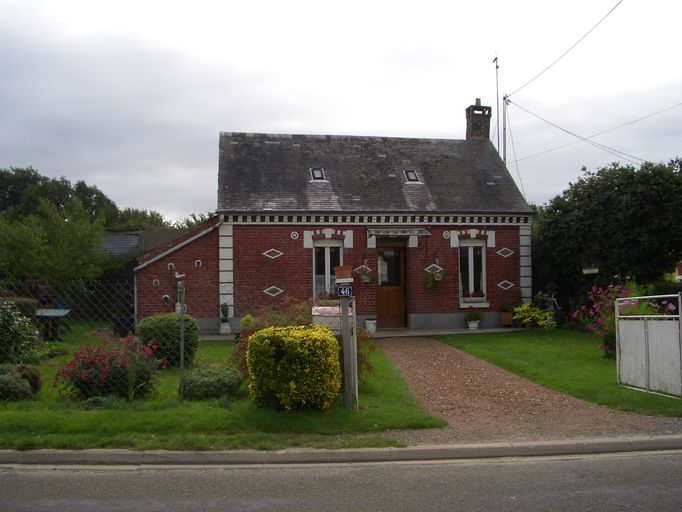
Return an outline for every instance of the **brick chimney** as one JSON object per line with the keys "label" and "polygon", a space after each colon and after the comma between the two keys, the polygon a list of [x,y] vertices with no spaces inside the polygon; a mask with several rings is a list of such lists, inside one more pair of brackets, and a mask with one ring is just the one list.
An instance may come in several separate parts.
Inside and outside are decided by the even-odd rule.
{"label": "brick chimney", "polygon": [[475,105],[469,106],[466,110],[466,140],[485,139],[489,138],[490,129],[491,107],[487,106],[481,106],[481,102],[480,98],[476,98]]}

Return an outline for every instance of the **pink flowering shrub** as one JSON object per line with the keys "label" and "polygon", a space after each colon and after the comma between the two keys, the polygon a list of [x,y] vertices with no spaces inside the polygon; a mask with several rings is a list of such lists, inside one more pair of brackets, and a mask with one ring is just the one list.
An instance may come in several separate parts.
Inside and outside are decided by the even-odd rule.
{"label": "pink flowering shrub", "polygon": [[80,398],[85,399],[97,396],[116,395],[132,401],[134,396],[147,396],[153,389],[152,378],[160,362],[153,356],[157,346],[146,347],[132,336],[124,339],[107,340],[95,346],[79,346],[70,361],[55,372],[55,387],[60,385]]}
{"label": "pink flowering shrub", "polygon": [[591,333],[601,340],[601,348],[607,358],[615,357],[616,343],[615,310],[615,303],[616,299],[630,296],[632,290],[624,285],[618,284],[605,287],[594,285],[588,293],[586,302],[572,313],[572,318],[582,322]]}

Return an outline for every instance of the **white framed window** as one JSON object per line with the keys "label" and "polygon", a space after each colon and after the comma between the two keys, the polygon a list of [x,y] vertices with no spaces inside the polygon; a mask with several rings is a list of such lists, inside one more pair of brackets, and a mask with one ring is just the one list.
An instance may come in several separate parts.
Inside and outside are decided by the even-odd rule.
{"label": "white framed window", "polygon": [[324,294],[329,294],[334,292],[335,283],[334,272],[333,270],[335,266],[343,265],[343,245],[341,240],[318,240],[314,242],[313,253],[313,298],[318,298]]}
{"label": "white framed window", "polygon": [[469,305],[478,303],[485,304],[487,301],[486,278],[486,246],[484,240],[471,239],[460,241],[459,270],[459,277],[460,301]]}

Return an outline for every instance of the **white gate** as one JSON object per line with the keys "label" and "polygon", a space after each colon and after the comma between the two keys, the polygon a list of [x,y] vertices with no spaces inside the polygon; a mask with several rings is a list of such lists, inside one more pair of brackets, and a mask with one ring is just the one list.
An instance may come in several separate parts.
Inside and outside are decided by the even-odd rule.
{"label": "white gate", "polygon": [[[658,296],[630,297],[617,299],[615,307],[617,372],[618,383],[652,392],[657,392],[680,396],[682,395],[682,348],[680,307],[682,303],[682,295],[662,295]],[[665,301],[675,305],[675,314],[670,314],[664,304],[660,314],[636,314],[627,314],[625,306],[636,304],[640,301],[654,301],[657,305]]]}

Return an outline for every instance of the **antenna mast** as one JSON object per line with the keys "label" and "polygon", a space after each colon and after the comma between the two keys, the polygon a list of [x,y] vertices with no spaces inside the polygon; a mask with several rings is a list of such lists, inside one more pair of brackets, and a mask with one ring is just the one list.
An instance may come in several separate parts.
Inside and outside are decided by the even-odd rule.
{"label": "antenna mast", "polygon": [[500,148],[500,138],[499,103],[499,68],[498,59],[497,54],[493,61],[495,65],[496,75],[496,108],[497,140],[497,148],[499,154]]}

